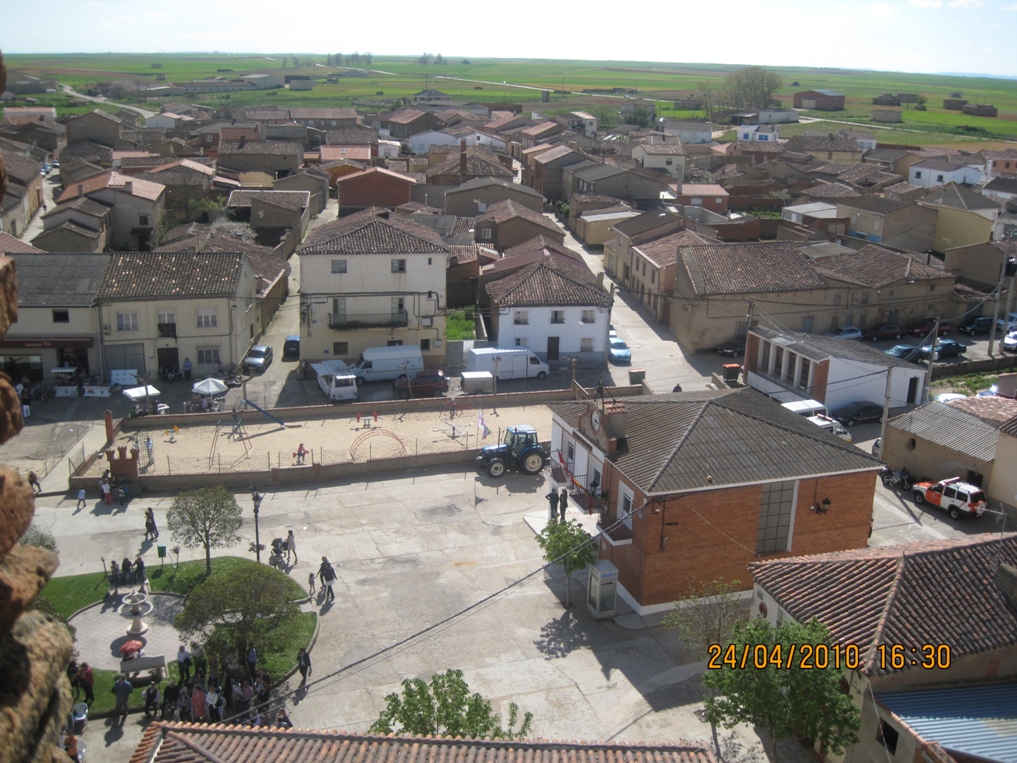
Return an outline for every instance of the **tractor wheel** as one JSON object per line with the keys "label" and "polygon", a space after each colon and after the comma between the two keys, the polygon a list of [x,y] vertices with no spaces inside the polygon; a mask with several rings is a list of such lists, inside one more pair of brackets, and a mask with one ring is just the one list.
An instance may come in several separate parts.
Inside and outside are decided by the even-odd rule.
{"label": "tractor wheel", "polygon": [[500,459],[492,459],[487,466],[487,472],[490,477],[497,479],[503,477],[506,471],[506,466],[504,460]]}
{"label": "tractor wheel", "polygon": [[536,475],[544,468],[545,464],[544,454],[539,451],[535,450],[524,455],[520,462],[519,467],[522,472],[529,475]]}

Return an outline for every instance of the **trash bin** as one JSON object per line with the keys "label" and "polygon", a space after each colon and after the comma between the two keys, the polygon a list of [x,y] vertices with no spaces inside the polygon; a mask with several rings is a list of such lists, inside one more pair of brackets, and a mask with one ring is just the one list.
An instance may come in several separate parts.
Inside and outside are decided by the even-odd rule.
{"label": "trash bin", "polygon": [[157,554],[158,558],[162,559],[167,556],[167,548],[165,544],[157,544]]}
{"label": "trash bin", "polygon": [[724,373],[723,376],[725,382],[730,383],[737,383],[741,370],[740,364],[723,364]]}
{"label": "trash bin", "polygon": [[646,372],[645,369],[633,368],[628,371],[630,385],[640,384],[644,381]]}

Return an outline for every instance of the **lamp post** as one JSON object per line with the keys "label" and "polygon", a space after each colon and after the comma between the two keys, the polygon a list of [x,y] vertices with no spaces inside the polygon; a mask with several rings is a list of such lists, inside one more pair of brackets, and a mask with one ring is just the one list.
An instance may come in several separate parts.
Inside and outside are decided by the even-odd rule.
{"label": "lamp post", "polygon": [[260,563],[260,553],[261,549],[260,540],[259,515],[260,507],[263,497],[259,492],[257,485],[252,485],[251,490],[251,496],[254,508],[255,530],[256,535],[255,544],[257,562]]}

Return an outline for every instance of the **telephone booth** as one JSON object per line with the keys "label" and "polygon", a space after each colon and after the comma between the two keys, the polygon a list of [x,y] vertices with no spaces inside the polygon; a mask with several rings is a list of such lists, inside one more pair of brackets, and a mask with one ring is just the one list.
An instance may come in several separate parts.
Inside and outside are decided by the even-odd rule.
{"label": "telephone booth", "polygon": [[607,619],[615,616],[618,568],[608,560],[599,560],[588,568],[588,591],[587,606],[592,615],[597,619]]}

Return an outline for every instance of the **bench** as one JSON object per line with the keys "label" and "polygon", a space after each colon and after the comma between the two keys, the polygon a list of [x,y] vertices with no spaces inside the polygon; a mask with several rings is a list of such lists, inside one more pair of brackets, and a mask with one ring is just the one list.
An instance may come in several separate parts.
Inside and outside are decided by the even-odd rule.
{"label": "bench", "polygon": [[164,678],[167,674],[167,664],[164,656],[142,656],[131,659],[125,659],[120,662],[120,671],[124,674],[128,676],[133,673],[136,678],[139,672],[161,667]]}

